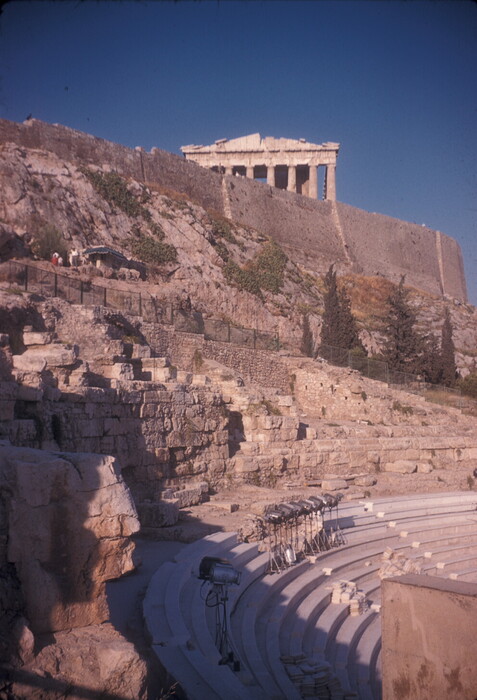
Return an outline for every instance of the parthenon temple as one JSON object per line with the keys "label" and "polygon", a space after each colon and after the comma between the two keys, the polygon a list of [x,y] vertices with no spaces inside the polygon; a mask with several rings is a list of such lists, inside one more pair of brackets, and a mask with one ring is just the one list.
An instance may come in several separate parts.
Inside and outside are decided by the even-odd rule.
{"label": "parthenon temple", "polygon": [[292,139],[268,137],[262,138],[258,132],[250,135],[230,140],[223,138],[209,146],[191,145],[180,147],[186,159],[191,160],[202,166],[227,175],[236,175],[264,181],[269,185],[307,196],[318,200],[319,183],[322,184],[323,199],[336,201],[336,163],[339,147],[339,143],[329,142],[321,144],[314,144],[302,139]]}

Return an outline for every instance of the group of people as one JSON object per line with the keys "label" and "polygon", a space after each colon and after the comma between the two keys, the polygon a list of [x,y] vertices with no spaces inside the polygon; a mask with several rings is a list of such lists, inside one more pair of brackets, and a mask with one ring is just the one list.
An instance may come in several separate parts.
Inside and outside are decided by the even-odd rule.
{"label": "group of people", "polygon": [[[68,261],[70,266],[74,267],[78,267],[80,260],[80,254],[76,249],[72,249],[68,254]],[[58,266],[60,267],[64,265],[63,257],[56,252],[54,252],[51,258],[51,262],[54,266]]]}
{"label": "group of people", "polygon": [[55,266],[63,266],[64,262],[62,257],[56,252],[54,252],[51,259],[51,263]]}

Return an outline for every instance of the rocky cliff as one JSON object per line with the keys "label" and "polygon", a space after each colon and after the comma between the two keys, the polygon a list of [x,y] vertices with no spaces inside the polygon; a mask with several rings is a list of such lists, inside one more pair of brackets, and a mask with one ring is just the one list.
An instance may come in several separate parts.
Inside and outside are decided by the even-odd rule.
{"label": "rocky cliff", "polygon": [[138,147],[135,151],[74,130],[33,120],[18,124],[1,120],[0,125],[0,143],[10,142],[29,149],[38,149],[53,153],[68,162],[90,164],[114,170],[129,178],[171,188],[188,195],[206,209],[213,209],[244,226],[251,226],[291,248],[315,275],[324,272],[331,262],[337,264],[341,270],[367,275],[379,273],[396,282],[403,273],[411,285],[438,295],[447,294],[462,301],[466,301],[466,289],[461,252],[456,242],[441,233],[406,222],[365,212],[348,206],[315,201],[243,178],[221,176],[190,162],[155,148],[148,154]]}
{"label": "rocky cliff", "polygon": [[[158,305],[169,303],[178,308],[185,302],[206,317],[224,320],[232,324],[276,335],[285,347],[300,348],[303,314],[308,312],[315,342],[319,341],[322,304],[322,271],[332,261],[339,261],[340,254],[332,238],[326,236],[327,218],[315,218],[314,231],[323,226],[324,242],[319,244],[321,263],[314,267],[314,244],[305,232],[303,216],[309,216],[310,200],[298,197],[297,212],[303,211],[296,220],[294,237],[275,233],[275,238],[268,238],[261,226],[266,218],[259,216],[252,229],[227,219],[212,209],[206,209],[184,194],[139,180],[111,178],[110,164],[103,169],[69,158],[59,157],[50,143],[51,150],[29,148],[5,142],[0,148],[0,180],[2,184],[0,203],[0,255],[3,260],[31,254],[52,227],[61,233],[64,248],[81,250],[93,246],[109,246],[131,259],[147,260],[147,278],[138,286],[138,269],[98,269],[91,265],[67,270],[77,285],[80,279],[95,282],[101,275],[123,278],[123,289],[139,290]],[[421,248],[428,248],[422,229],[411,237],[413,254],[408,256],[404,223],[394,237],[391,220],[375,215],[372,221],[376,237],[382,229],[384,238],[378,247],[358,244],[368,223],[358,211],[348,207],[340,218],[346,228],[356,236],[353,256],[360,270],[370,276],[383,269],[377,263],[385,258],[386,239],[393,238],[399,260],[425,260]],[[414,304],[423,326],[439,335],[446,303],[451,305],[459,368],[464,371],[471,366],[477,343],[473,308],[449,297],[442,297],[442,288],[434,286],[432,294],[415,291]],[[354,283],[349,283],[354,311],[358,314],[364,342],[372,352],[379,348],[379,321],[385,313],[385,292],[390,291],[385,279],[369,277],[360,283],[361,299],[354,293]],[[439,248],[448,267],[453,257],[443,250],[450,242],[439,236]],[[393,280],[410,269],[393,264]],[[266,201],[267,195],[258,183],[254,199]],[[375,262],[363,257],[371,248],[379,251]],[[241,178],[236,178],[235,189],[246,187]],[[287,197],[290,193],[276,192],[274,198]],[[279,217],[281,227],[287,219],[284,214]],[[380,296],[374,295],[379,286],[383,289]],[[329,208],[331,203],[315,203]]]}

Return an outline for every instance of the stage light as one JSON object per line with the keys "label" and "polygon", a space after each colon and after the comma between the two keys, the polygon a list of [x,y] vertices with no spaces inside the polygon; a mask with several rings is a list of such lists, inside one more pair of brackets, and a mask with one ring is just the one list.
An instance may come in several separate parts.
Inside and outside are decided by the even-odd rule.
{"label": "stage light", "polygon": [[241,572],[237,571],[227,560],[211,557],[204,557],[201,561],[199,568],[199,574],[198,578],[205,581],[208,581],[213,584],[222,585],[239,585],[241,576]]}

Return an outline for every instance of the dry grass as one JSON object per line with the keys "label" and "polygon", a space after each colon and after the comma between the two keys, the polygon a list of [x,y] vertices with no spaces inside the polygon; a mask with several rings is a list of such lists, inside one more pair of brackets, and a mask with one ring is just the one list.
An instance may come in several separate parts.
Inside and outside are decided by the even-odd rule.
{"label": "dry grass", "polygon": [[358,320],[365,324],[383,318],[386,310],[386,301],[395,287],[394,283],[381,277],[368,277],[352,275],[340,277],[339,283],[345,286],[351,300],[352,312]]}
{"label": "dry grass", "polygon": [[461,410],[464,414],[477,416],[477,400],[470,397],[462,395],[458,390],[447,389],[444,387],[438,387],[434,388],[430,387],[423,391],[423,397],[429,402]]}

